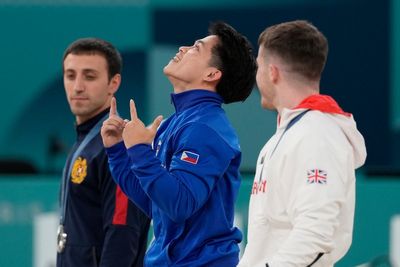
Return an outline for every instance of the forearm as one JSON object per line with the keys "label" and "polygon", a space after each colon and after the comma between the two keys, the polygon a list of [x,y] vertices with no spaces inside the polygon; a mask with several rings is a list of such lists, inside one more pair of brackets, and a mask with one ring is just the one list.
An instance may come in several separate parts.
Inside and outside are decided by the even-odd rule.
{"label": "forearm", "polygon": [[339,225],[339,214],[340,204],[333,201],[328,203],[319,203],[320,206],[310,210],[299,211],[299,213],[291,222],[293,228],[288,236],[282,244],[277,252],[273,257],[269,263],[269,267],[281,266],[281,267],[304,266],[308,266],[325,254],[331,252],[336,246],[334,238]]}
{"label": "forearm", "polygon": [[114,180],[120,187],[123,192],[132,200],[151,218],[150,204],[149,200],[145,193],[141,187],[139,181],[130,168],[131,163],[126,151],[123,141],[111,147],[106,149],[108,157],[110,171]]}
{"label": "forearm", "polygon": [[317,261],[322,256],[330,251],[333,245],[332,240],[324,240],[316,233],[310,232],[304,229],[294,229],[291,234],[291,235],[284,243],[280,249],[273,257],[268,263],[270,267],[285,267],[308,266]]}
{"label": "forearm", "polygon": [[[200,179],[193,174],[186,172],[179,172],[178,170],[171,172],[164,168],[156,157],[154,152],[149,145],[137,145],[127,150],[132,163],[132,170],[138,178],[143,189],[153,202],[167,214],[174,221],[182,221],[191,216],[204,202],[208,193],[209,189]],[[195,193],[187,181],[187,180],[191,180],[197,184]]]}

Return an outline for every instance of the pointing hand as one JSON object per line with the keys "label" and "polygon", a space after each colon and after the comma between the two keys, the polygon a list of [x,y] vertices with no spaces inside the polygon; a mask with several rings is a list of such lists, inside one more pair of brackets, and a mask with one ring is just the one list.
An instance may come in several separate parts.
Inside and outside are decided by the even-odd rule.
{"label": "pointing hand", "polygon": [[126,148],[132,147],[137,144],[151,144],[153,141],[156,134],[158,128],[163,118],[162,116],[158,116],[153,122],[152,124],[147,127],[145,127],[144,123],[138,118],[135,104],[133,100],[130,100],[130,109],[131,121],[127,122],[123,131],[122,135]]}
{"label": "pointing hand", "polygon": [[122,133],[126,123],[123,119],[118,116],[117,111],[117,106],[115,97],[113,97],[111,101],[111,105],[110,109],[109,118],[104,121],[101,130],[101,134],[103,141],[104,146],[107,148],[112,146],[122,141]]}

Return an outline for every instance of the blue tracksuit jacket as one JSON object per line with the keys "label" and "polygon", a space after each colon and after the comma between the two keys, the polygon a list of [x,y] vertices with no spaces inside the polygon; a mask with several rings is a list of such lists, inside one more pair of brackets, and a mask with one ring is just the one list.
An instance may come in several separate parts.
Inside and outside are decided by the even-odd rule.
{"label": "blue tracksuit jacket", "polygon": [[193,90],[171,95],[176,112],[161,124],[154,141],[154,149],[150,145],[140,144],[125,150],[123,141],[107,149],[111,173],[123,191],[147,214],[153,218],[155,238],[146,254],[145,266],[221,266],[228,267],[237,265],[239,250],[238,244],[242,238],[241,232],[233,226],[234,214],[234,204],[237,197],[240,184],[239,168],[241,155],[238,139],[221,106],[223,100],[218,94],[204,90]]}

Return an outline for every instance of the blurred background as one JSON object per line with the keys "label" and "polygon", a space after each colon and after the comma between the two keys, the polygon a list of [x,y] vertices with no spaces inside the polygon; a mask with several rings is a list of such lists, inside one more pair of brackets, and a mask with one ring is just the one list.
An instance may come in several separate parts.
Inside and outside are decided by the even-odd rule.
{"label": "blurred background", "polygon": [[[55,231],[53,227],[58,207],[58,196],[61,173],[67,153],[75,138],[74,121],[66,101],[62,80],[62,57],[64,49],[73,41],[82,37],[99,37],[111,42],[121,51],[124,62],[122,85],[117,94],[119,113],[128,118],[129,98],[135,99],[140,117],[148,124],[158,113],[168,117],[173,111],[169,98],[172,88],[162,73],[163,68],[181,45],[191,45],[194,40],[206,36],[209,23],[218,20],[226,21],[249,38],[253,45],[256,56],[258,35],[269,25],[295,19],[306,19],[316,25],[328,38],[330,49],[320,91],[334,97],[345,111],[352,112],[366,141],[368,156],[365,166],[357,171],[357,195],[353,245],[349,252],[336,266],[355,266],[367,263],[378,264],[400,256],[400,241],[399,220],[396,214],[400,214],[400,0],[212,0],[0,0],[0,81],[2,109],[0,123],[0,267],[25,266],[50,267],[54,264],[48,254],[55,256]],[[227,113],[238,133],[243,151],[242,175],[243,181],[237,205],[236,223],[246,235],[247,207],[258,152],[275,131],[276,116],[274,112],[261,110],[258,91],[254,90],[247,102],[225,106]]]}

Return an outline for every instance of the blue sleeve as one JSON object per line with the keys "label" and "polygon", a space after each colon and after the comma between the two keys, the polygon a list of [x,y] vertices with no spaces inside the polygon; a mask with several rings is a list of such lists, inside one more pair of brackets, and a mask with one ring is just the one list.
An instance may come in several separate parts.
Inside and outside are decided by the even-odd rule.
{"label": "blue sleeve", "polygon": [[138,178],[143,189],[152,201],[169,216],[172,221],[179,222],[184,221],[201,208],[209,197],[216,183],[224,174],[235,154],[233,150],[214,130],[203,124],[196,124],[188,127],[176,134],[174,140],[179,140],[171,146],[172,152],[171,163],[168,170],[162,166],[154,151],[150,145],[140,144],[132,147],[127,150],[132,163],[132,170]]}
{"label": "blue sleeve", "polygon": [[108,164],[108,159],[101,142],[102,149],[95,159],[97,174],[101,195],[102,217],[104,234],[104,238],[99,265],[99,267],[109,267],[113,266],[130,267],[138,263],[143,261],[144,254],[147,244],[147,235],[150,221],[146,214],[130,201],[127,198],[113,180]]}
{"label": "blue sleeve", "polygon": [[119,185],[121,189],[140,209],[144,211],[149,218],[151,218],[151,203],[148,197],[141,187],[139,181],[130,168],[131,164],[130,160],[126,152],[125,144],[121,142],[111,147],[106,149],[108,157],[110,171],[115,182]]}

